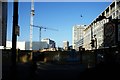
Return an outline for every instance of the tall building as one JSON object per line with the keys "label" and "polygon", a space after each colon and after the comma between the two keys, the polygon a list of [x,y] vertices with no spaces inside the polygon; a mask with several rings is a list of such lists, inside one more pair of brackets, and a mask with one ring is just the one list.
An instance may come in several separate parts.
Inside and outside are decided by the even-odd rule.
{"label": "tall building", "polygon": [[64,50],[68,50],[69,44],[69,42],[67,41],[63,41],[63,48]]}
{"label": "tall building", "polygon": [[[4,2],[0,1],[0,46],[2,46],[6,47],[6,43],[7,29],[7,2]],[[7,1],[8,0],[6,0],[6,1]]]}
{"label": "tall building", "polygon": [[48,46],[48,48],[55,48],[56,46],[55,41],[52,40],[48,38],[43,39],[40,41],[44,42],[47,42]]}
{"label": "tall building", "polygon": [[[78,50],[81,45],[82,47],[83,43],[84,30],[86,26],[87,25],[76,25],[74,26],[73,27],[73,31],[72,35],[73,33],[72,38],[72,43],[73,49]],[[79,44],[78,45],[78,43],[79,43]]]}
{"label": "tall building", "polygon": [[86,26],[88,27],[84,29],[84,41],[83,48],[87,49],[85,50],[90,50],[91,48],[90,41],[91,43],[91,27],[90,26]]}
{"label": "tall building", "polygon": [[[104,48],[106,44],[109,45],[108,47],[113,45],[110,44],[114,43],[115,38],[118,37],[118,41],[120,41],[120,28],[117,24],[116,27],[117,25],[118,26],[118,30],[114,31],[116,32],[116,31],[118,32],[118,36],[114,35],[115,33],[112,35],[112,38],[111,36],[106,38],[106,34],[108,34],[108,35],[113,31],[115,30],[111,28],[114,27],[115,27],[115,26],[114,22],[113,24],[112,22],[113,26],[110,26],[110,25],[106,27],[106,24],[110,23],[111,21],[115,21],[112,19],[120,19],[120,1],[116,0],[114,1],[101,13],[92,21],[84,31],[85,31],[84,38],[84,48],[88,50],[94,49],[94,48],[98,49],[100,48]],[[92,48],[90,43],[93,38],[95,41],[95,46],[96,47]],[[97,20],[101,17],[99,16],[105,16],[106,18],[99,20]],[[107,39],[109,40],[106,40]]]}

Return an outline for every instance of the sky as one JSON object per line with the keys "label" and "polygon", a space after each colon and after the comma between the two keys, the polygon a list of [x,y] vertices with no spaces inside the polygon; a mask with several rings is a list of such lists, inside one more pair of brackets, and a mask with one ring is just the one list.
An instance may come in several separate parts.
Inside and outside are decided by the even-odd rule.
{"label": "sky", "polygon": [[[68,42],[69,40],[69,44],[72,45],[72,27],[75,25],[88,25],[101,13],[109,6],[110,2],[35,2],[34,4],[35,10],[34,21],[34,25],[39,26],[45,27],[53,29],[57,29],[58,31],[47,29],[42,29],[41,34],[41,38],[49,38],[55,41],[56,42],[56,46],[62,47],[63,45],[63,41],[67,40]],[[29,2],[19,2],[19,18],[18,22],[19,21],[18,25],[20,26],[20,36],[17,37],[17,40],[20,41],[30,41],[29,35],[30,33],[30,19],[31,3]],[[13,4],[14,3],[10,2],[8,4],[8,14],[7,31],[7,40],[12,40],[12,34],[13,12]],[[39,29],[34,27],[33,30],[32,42],[33,41],[39,41]],[[82,14],[82,18],[81,16]]]}

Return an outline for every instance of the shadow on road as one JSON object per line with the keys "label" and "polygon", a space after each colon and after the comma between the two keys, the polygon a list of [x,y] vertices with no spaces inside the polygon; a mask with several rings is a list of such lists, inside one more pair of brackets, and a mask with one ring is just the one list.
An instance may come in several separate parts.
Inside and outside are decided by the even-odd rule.
{"label": "shadow on road", "polygon": [[[29,63],[25,63],[27,64],[18,64],[17,67],[17,71],[16,75],[17,73],[16,79],[19,80],[66,80],[64,79],[69,80],[85,80],[89,78],[90,80],[93,79],[95,80],[100,79],[100,80],[113,78],[114,80],[119,79],[119,76],[118,75],[120,71],[120,65],[116,64],[100,64],[95,66],[95,67],[87,69],[86,66],[80,64],[72,65],[73,64],[67,65],[60,65],[48,63],[43,63],[38,65],[36,69],[34,68],[33,64]],[[6,78],[9,76],[5,76],[3,77],[7,77],[2,79],[3,80],[13,80],[9,78]]]}

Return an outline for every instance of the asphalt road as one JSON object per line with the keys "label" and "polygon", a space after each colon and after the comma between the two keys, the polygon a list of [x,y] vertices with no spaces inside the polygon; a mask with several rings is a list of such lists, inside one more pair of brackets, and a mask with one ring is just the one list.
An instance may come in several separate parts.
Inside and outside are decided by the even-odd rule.
{"label": "asphalt road", "polygon": [[80,78],[80,74],[86,70],[86,69],[85,65],[77,64],[68,64],[64,65],[66,64],[62,65],[58,64],[44,63],[40,63],[36,64],[39,66],[37,66],[36,77],[35,76],[36,80],[41,80],[39,79],[46,80],[50,80],[48,79],[52,80],[56,80],[60,79],[61,80],[66,80],[64,79],[68,80],[72,80],[70,79],[75,80],[79,80]]}
{"label": "asphalt road", "polygon": [[50,80],[48,79],[53,80],[89,80],[87,79],[98,80],[96,79],[102,80],[107,79],[105,80],[109,79],[113,79],[115,80],[120,79],[119,77],[120,69],[120,65],[116,64],[100,64],[95,66],[97,67],[90,68],[88,69],[85,65],[79,64],[74,64],[60,65],[47,63],[43,64],[45,63],[41,64],[39,64],[36,72],[37,73],[36,76],[36,80],[41,80],[39,79],[46,80]]}
{"label": "asphalt road", "polygon": [[[90,79],[95,80],[102,80],[106,79],[107,80],[111,78],[114,80],[116,80],[120,79],[119,77],[120,69],[120,65],[112,64],[99,65],[95,67],[88,69],[87,69],[85,65],[79,64],[67,64],[62,65],[58,64],[44,63],[37,63],[37,67],[36,68],[30,63],[24,63],[26,64],[21,63],[19,64],[17,64],[17,68],[16,75],[18,75],[14,77],[16,77],[16,80],[89,80],[87,79],[92,80]],[[3,74],[3,77],[5,77],[1,80],[14,80],[10,77],[13,76],[9,71],[11,70],[6,70],[5,67],[3,67],[5,71],[3,72],[8,74]]]}

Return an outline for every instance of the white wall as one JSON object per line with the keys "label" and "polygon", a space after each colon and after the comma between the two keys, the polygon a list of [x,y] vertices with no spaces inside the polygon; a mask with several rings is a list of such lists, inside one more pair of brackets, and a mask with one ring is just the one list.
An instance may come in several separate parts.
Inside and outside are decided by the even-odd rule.
{"label": "white wall", "polygon": [[84,40],[83,47],[87,50],[91,50],[91,43],[90,45],[91,39],[91,27],[87,27],[89,28],[85,30],[84,36]]}
{"label": "white wall", "polygon": [[[32,50],[37,50],[47,48],[49,48],[47,43],[45,42],[32,42],[33,46],[32,45]],[[18,41],[16,45],[16,48],[22,50],[29,50],[29,46],[30,42],[20,41]],[[11,49],[12,47],[12,41],[6,41],[6,49]]]}
{"label": "white wall", "polygon": [[17,49],[24,50],[25,50],[25,41],[20,41],[22,42],[17,42]]}
{"label": "white wall", "polygon": [[10,41],[6,41],[6,47],[7,49],[11,49],[12,47],[12,42]]}
{"label": "white wall", "polygon": [[[17,41],[16,48],[21,50],[25,50],[25,41],[19,41],[18,43]],[[11,49],[12,47],[12,41],[6,41],[6,49]]]}

